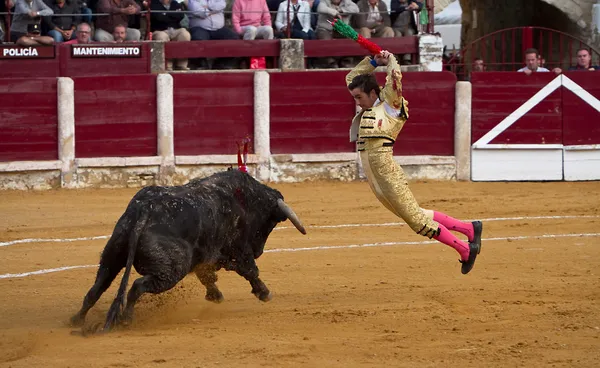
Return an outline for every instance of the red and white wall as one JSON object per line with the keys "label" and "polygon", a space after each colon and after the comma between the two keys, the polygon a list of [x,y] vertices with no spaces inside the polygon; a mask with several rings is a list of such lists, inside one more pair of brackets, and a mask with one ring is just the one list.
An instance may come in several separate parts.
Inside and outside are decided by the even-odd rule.
{"label": "red and white wall", "polygon": [[472,79],[472,181],[493,181],[600,180],[600,102],[598,98],[600,94],[600,74],[588,72],[568,72],[558,76],[553,73],[540,73],[528,76],[518,73],[475,73]]}

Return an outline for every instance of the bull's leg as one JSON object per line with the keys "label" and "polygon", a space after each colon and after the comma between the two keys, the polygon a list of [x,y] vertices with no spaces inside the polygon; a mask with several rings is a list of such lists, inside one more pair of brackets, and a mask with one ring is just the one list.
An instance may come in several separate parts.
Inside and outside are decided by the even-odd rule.
{"label": "bull's leg", "polygon": [[206,287],[207,291],[205,296],[205,300],[217,303],[221,303],[224,299],[222,294],[216,285],[216,282],[218,278],[215,271],[215,267],[211,265],[198,265],[194,270],[196,275],[202,284]]}
{"label": "bull's leg", "polygon": [[96,279],[94,284],[85,296],[82,307],[79,312],[71,317],[70,322],[72,326],[79,326],[83,325],[86,316],[89,310],[93,307],[100,297],[108,288],[124,266],[124,264],[112,265],[112,267],[108,267],[101,263],[97,273]]}
{"label": "bull's leg", "polygon": [[145,293],[149,293],[158,294],[171,289],[186,276],[187,272],[179,270],[173,269],[171,274],[147,275],[135,280],[127,296],[127,301],[122,320],[124,324],[128,324],[132,321],[133,317],[134,306],[139,298]]}
{"label": "bull's leg", "polygon": [[272,295],[266,286],[259,277],[259,271],[254,259],[252,257],[245,262],[241,262],[236,265],[236,272],[241,276],[248,280],[252,287],[252,293],[260,300],[264,302],[270,301],[272,299]]}

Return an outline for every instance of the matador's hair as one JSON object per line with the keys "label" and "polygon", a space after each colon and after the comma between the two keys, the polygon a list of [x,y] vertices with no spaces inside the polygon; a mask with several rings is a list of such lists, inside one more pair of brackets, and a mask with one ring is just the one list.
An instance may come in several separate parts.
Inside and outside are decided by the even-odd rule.
{"label": "matador's hair", "polygon": [[359,88],[368,95],[373,89],[378,97],[380,94],[380,88],[374,74],[361,74],[353,78],[352,82],[348,86],[348,90],[352,90],[356,88]]}

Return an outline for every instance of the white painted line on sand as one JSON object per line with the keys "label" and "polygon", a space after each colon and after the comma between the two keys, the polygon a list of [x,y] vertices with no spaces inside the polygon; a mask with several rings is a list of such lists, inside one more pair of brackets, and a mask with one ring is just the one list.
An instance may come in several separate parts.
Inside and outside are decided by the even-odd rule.
{"label": "white painted line on sand", "polygon": [[[307,251],[356,248],[393,246],[402,245],[419,245],[436,243],[438,241],[430,240],[427,241],[393,242],[387,242],[345,245],[335,246],[324,246],[297,248],[278,248],[263,251],[266,253],[272,253],[295,252]],[[600,237],[600,233],[583,233],[579,234],[548,234],[525,236],[501,237],[482,239],[482,241],[519,240],[532,239],[564,238],[575,237]],[[72,269],[97,267],[99,265],[80,265],[76,266],[68,266],[57,268],[40,270],[16,274],[4,274],[0,275],[0,279],[4,279],[24,277],[63,271]]]}
{"label": "white painted line on sand", "polygon": [[[108,239],[111,235],[104,235],[102,236],[72,238],[67,238],[63,239],[57,238],[41,238],[21,239],[3,242],[0,242],[0,247],[8,246],[17,244],[30,243],[59,242],[67,242],[84,241]],[[551,220],[560,219],[575,219],[596,218],[600,218],[600,215],[583,215],[581,216],[539,216],[517,217],[507,217],[485,218],[478,220],[485,222],[508,221],[533,220],[542,220],[547,219]],[[324,225],[308,226],[305,228],[312,229],[342,228],[357,227],[379,227],[402,226],[407,225],[402,222],[394,222],[392,223],[354,224]],[[277,227],[273,230],[279,230],[296,229],[292,226],[283,226]],[[470,219],[464,221],[475,221]]]}

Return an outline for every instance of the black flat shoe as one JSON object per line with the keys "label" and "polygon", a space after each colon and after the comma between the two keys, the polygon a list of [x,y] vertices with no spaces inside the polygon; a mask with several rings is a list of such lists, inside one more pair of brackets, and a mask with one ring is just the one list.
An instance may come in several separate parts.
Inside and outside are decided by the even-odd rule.
{"label": "black flat shoe", "polygon": [[481,221],[473,221],[472,224],[474,231],[474,237],[472,243],[476,244],[479,250],[478,249],[478,254],[480,253],[481,249],[481,243],[482,229],[483,225]]}
{"label": "black flat shoe", "polygon": [[466,261],[458,260],[462,264],[461,269],[462,274],[466,274],[470,272],[474,265],[475,261],[480,249],[480,247],[478,247],[476,243],[472,242],[468,244],[470,249],[469,259]]}

